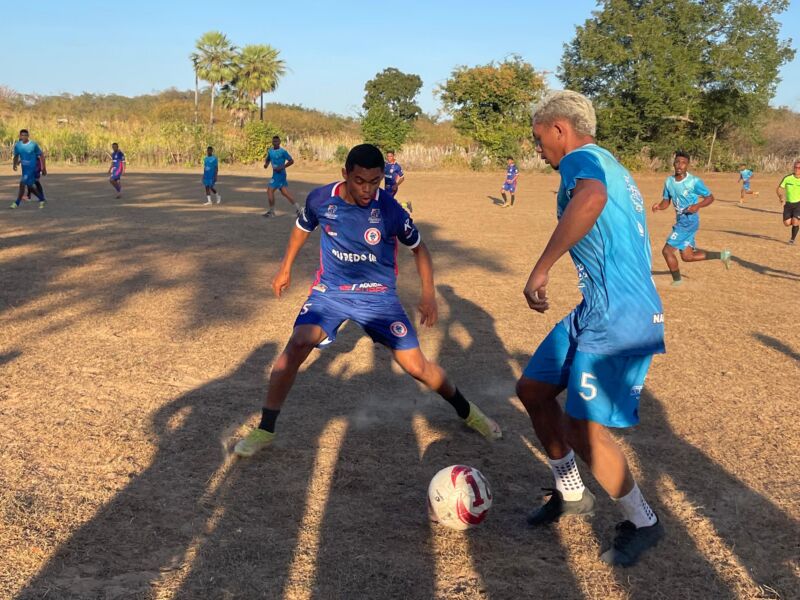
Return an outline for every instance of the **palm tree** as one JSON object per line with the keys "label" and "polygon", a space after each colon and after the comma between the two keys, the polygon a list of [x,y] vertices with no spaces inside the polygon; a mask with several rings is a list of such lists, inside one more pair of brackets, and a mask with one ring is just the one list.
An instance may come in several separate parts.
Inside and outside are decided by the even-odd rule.
{"label": "palm tree", "polygon": [[234,123],[237,127],[242,128],[247,118],[256,108],[250,97],[241,88],[237,87],[237,82],[235,78],[233,81],[225,83],[220,89],[220,102],[223,107],[228,110],[234,119]]}
{"label": "palm tree", "polygon": [[210,31],[203,34],[196,42],[197,57],[196,72],[201,79],[211,84],[211,93],[210,124],[213,128],[214,118],[214,107],[216,86],[221,85],[231,77],[233,62],[236,54],[234,45],[230,41],[225,34],[217,31]]}
{"label": "palm tree", "polygon": [[285,62],[279,58],[279,51],[267,44],[254,44],[243,47],[237,58],[238,66],[238,85],[254,102],[258,97],[260,101],[260,120],[263,120],[263,97],[264,93],[276,91],[279,79],[286,73]]}

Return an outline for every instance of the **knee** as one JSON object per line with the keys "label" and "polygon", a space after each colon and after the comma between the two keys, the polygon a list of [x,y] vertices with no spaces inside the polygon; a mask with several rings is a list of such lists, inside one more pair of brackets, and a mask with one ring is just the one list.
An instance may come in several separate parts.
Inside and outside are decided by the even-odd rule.
{"label": "knee", "polygon": [[540,384],[536,381],[523,376],[516,382],[516,394],[529,413],[534,411],[541,407],[547,396],[540,390]]}
{"label": "knee", "polygon": [[421,382],[424,378],[428,364],[424,357],[418,357],[404,360],[400,365],[408,375]]}
{"label": "knee", "polygon": [[303,362],[316,345],[313,341],[300,337],[292,337],[287,344],[284,352],[290,362],[299,364]]}
{"label": "knee", "polygon": [[668,259],[670,257],[674,254],[674,250],[669,246],[665,245],[662,249],[662,255],[663,257]]}

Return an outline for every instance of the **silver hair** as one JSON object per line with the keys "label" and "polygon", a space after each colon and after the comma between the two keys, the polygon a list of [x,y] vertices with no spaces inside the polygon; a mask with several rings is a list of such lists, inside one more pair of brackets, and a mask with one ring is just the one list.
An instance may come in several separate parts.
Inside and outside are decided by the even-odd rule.
{"label": "silver hair", "polygon": [[596,131],[596,117],[594,109],[590,100],[578,92],[566,90],[548,92],[537,105],[532,108],[532,123],[551,123],[558,119],[564,119],[571,123],[577,134],[595,137]]}

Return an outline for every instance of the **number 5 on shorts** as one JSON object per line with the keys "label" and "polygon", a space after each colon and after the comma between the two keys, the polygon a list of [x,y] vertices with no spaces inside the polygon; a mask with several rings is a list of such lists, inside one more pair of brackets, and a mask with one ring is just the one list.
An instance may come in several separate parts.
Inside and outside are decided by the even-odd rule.
{"label": "number 5 on shorts", "polygon": [[[592,382],[592,380],[597,380],[597,377],[588,372],[582,372],[580,386],[582,390],[579,393],[580,397],[587,401],[593,400],[597,395],[597,387]],[[586,389],[586,392],[582,391]]]}

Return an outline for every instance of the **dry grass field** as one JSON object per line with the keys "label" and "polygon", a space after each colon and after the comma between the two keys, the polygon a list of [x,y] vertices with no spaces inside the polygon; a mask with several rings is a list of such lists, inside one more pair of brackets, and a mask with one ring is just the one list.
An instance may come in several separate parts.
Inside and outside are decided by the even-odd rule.
{"label": "dry grass field", "polygon": [[[288,336],[317,264],[316,234],[297,262],[292,287],[280,301],[271,295],[270,282],[294,222],[281,198],[278,219],[263,220],[265,171],[221,172],[222,205],[205,207],[199,171],[132,172],[124,178],[125,196],[117,201],[101,170],[56,168],[43,180],[51,202],[42,212],[33,203],[0,212],[0,598],[390,599],[635,598],[639,599],[800,598],[800,247],[788,247],[772,179],[753,179],[761,194],[740,208],[735,173],[705,178],[719,200],[701,213],[700,247],[734,250],[730,272],[718,261],[683,266],[685,286],[671,289],[660,249],[674,219],[671,211],[648,216],[654,252],[654,276],[665,306],[668,354],[655,358],[642,400],[642,426],[619,434],[649,500],[664,522],[669,536],[635,568],[611,569],[597,561],[598,550],[610,537],[619,513],[584,468],[584,477],[600,501],[592,521],[564,521],[553,529],[529,530],[523,518],[552,480],[526,415],[514,395],[514,383],[538,342],[579,299],[576,275],[568,257],[557,264],[550,281],[551,310],[544,316],[529,311],[520,291],[554,224],[557,175],[521,175],[516,208],[503,211],[493,201],[505,173],[409,173],[400,196],[414,201],[414,217],[434,255],[441,322],[420,334],[423,349],[446,367],[461,389],[503,425],[505,438],[493,445],[461,426],[451,408],[392,367],[389,354],[348,324],[332,348],[311,354],[279,419],[277,444],[252,460],[236,460],[230,453],[236,438],[256,423],[269,369]],[[495,502],[486,524],[466,534],[428,524],[424,493],[434,472],[454,462],[478,467],[492,483]],[[293,167],[288,174],[297,197],[336,178],[336,171]],[[401,252],[401,297],[411,313],[419,290],[412,259]],[[648,202],[658,199],[664,175],[647,174],[636,177]],[[10,203],[18,180],[4,164],[0,187]]]}

